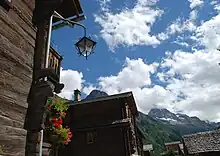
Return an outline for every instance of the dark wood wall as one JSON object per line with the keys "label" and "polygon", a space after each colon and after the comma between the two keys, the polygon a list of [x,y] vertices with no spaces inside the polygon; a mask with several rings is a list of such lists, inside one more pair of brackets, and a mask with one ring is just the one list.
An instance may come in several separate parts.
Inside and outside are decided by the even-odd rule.
{"label": "dark wood wall", "polygon": [[144,156],[151,156],[151,155],[150,151],[144,151]]}
{"label": "dark wood wall", "polygon": [[72,142],[66,147],[68,148],[62,149],[60,150],[60,154],[63,156],[70,156],[74,155],[81,156],[126,156],[124,140],[123,135],[123,130],[118,127],[114,127],[110,128],[96,129],[96,141],[92,144],[88,144],[87,141],[87,133],[94,132],[92,131],[77,132],[73,133],[73,137]]}
{"label": "dark wood wall", "polygon": [[68,115],[69,120],[69,124],[72,129],[85,127],[89,127],[101,125],[106,124],[112,122],[116,120],[119,120],[123,118],[123,113],[122,109],[123,103],[119,103],[121,102],[116,100],[109,103],[102,103],[104,102],[94,103],[84,104],[74,105],[70,106],[69,112]]}
{"label": "dark wood wall", "polygon": [[137,145],[138,154],[142,156],[144,155],[143,146],[143,142],[141,134],[138,133],[136,129],[136,131]]}
{"label": "dark wood wall", "polygon": [[0,150],[17,156],[19,155],[23,156],[24,154],[25,140],[26,132],[23,127],[27,105],[26,101],[30,86],[31,82],[32,70],[33,55],[34,51],[35,35],[36,32],[32,25],[31,19],[34,6],[34,0],[13,0],[13,8],[7,12],[4,8],[0,6]]}

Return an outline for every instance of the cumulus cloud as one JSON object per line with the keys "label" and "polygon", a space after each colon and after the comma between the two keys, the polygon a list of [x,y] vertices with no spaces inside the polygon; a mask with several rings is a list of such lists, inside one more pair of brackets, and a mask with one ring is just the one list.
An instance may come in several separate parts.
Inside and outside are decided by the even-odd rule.
{"label": "cumulus cloud", "polygon": [[220,26],[219,15],[216,16],[205,22],[197,28],[195,32],[198,44],[205,47],[204,49],[200,50],[194,49],[194,52],[178,50],[172,54],[168,54],[161,66],[165,68],[169,68],[169,70],[163,73],[159,73],[160,80],[168,80],[169,83],[166,87],[166,89],[170,90],[176,99],[172,102],[174,110],[184,110],[187,114],[192,115],[196,115],[203,119],[216,120],[220,120],[218,112],[220,105],[217,104],[220,99],[220,78],[219,73],[220,69],[218,65],[220,58],[220,53],[216,49],[220,42],[219,30]]}
{"label": "cumulus cloud", "polygon": [[144,63],[145,62],[141,59],[134,60],[127,58],[126,59],[125,64],[123,69],[115,76],[103,77],[101,77],[98,79],[101,89],[107,91],[107,92],[112,94],[113,93],[121,92],[122,90],[134,88],[139,87],[139,88],[142,87],[146,86],[151,85],[151,81],[150,74],[156,71],[157,64],[153,64],[149,65]]}
{"label": "cumulus cloud", "polygon": [[[220,94],[220,83],[219,69],[218,62],[220,58],[219,54],[216,55],[217,50],[213,50],[208,52],[202,51],[197,51],[193,53],[186,52],[182,51],[177,51],[170,57],[165,60],[162,65],[164,67],[168,67],[171,69],[167,72],[165,72],[163,76],[166,78],[169,77],[169,84],[166,88],[172,91],[173,95],[175,95],[175,101],[173,101],[173,110],[184,110],[186,113],[191,114],[195,113],[197,110],[197,114],[193,114],[205,119],[209,118],[207,119],[213,120],[217,118],[215,109],[216,110],[217,105],[220,108],[217,103],[220,98],[218,98]],[[180,76],[176,77],[178,73]],[[182,94],[185,97],[181,97]]]}
{"label": "cumulus cloud", "polygon": [[98,2],[100,5],[101,10],[104,11],[109,11],[109,6],[111,2],[111,0],[98,0]]}
{"label": "cumulus cloud", "polygon": [[158,39],[162,41],[165,40],[166,40],[172,36],[173,35],[180,34],[187,31],[189,32],[193,32],[195,31],[197,27],[195,23],[195,22],[197,18],[198,11],[196,10],[192,10],[189,15],[189,17],[190,18],[186,19],[179,17],[174,21],[172,21],[170,25],[167,27],[165,31],[158,34],[157,35]]}
{"label": "cumulus cloud", "polygon": [[[103,90],[109,94],[113,94],[128,91],[133,91],[139,110],[147,113],[152,108],[156,107],[163,108],[167,108],[172,111],[176,112],[180,111],[189,115],[195,115],[205,120],[206,119],[213,121],[220,121],[220,115],[219,111],[220,107],[219,103],[220,99],[220,68],[218,65],[220,58],[220,53],[215,49],[219,46],[220,40],[220,15],[216,15],[216,16],[203,23],[199,26],[192,29],[193,36],[190,37],[198,47],[205,47],[196,49],[194,46],[191,51],[177,50],[173,52],[166,52],[166,56],[162,62],[150,64],[145,63],[142,59],[132,59],[126,58],[124,67],[120,72],[114,75],[106,77],[100,77],[98,80],[98,84],[97,88]],[[152,74],[156,74],[160,83],[152,82]],[[172,32],[180,31],[179,28],[174,26],[169,30]],[[191,19],[195,19],[195,15],[191,15]],[[190,45],[186,41],[186,46]]]}
{"label": "cumulus cloud", "polygon": [[[94,89],[99,89],[110,94],[114,94],[129,91],[133,91],[134,96],[139,110],[146,113],[152,108],[166,108],[172,111],[176,112],[180,111],[189,115],[200,117],[202,119],[214,121],[220,121],[219,105],[220,97],[220,66],[218,66],[220,59],[220,53],[216,49],[220,43],[220,14],[196,26],[197,15],[198,13],[197,7],[202,5],[204,1],[198,0],[189,0],[191,10],[187,19],[179,18],[169,25],[165,32],[156,35],[151,35],[151,27],[155,22],[156,18],[162,14],[162,11],[152,7],[158,2],[155,0],[138,0],[134,7],[130,9],[124,9],[117,13],[113,13],[108,10],[104,10],[103,15],[96,15],[95,19],[101,26],[101,36],[108,43],[109,47],[113,49],[120,44],[127,45],[150,45],[159,44],[161,40],[167,39],[172,35],[178,34],[177,41],[171,42],[187,47],[193,47],[188,50],[179,49],[170,52],[166,52],[166,55],[162,61],[149,64],[141,59],[134,59],[126,58],[122,69],[117,73],[113,75],[99,77],[97,80],[97,85],[91,84],[82,87],[83,79],[83,74],[77,71],[69,70],[61,70],[61,81],[66,85],[61,95],[70,99],[75,88],[81,89],[85,94],[89,94]],[[186,31],[190,32],[187,38],[190,39],[190,43],[188,43],[185,36],[178,35]],[[106,5],[112,1],[107,0],[102,3]],[[216,3],[212,5],[217,5],[217,1]]]}
{"label": "cumulus cloud", "polygon": [[67,99],[73,99],[73,94],[75,89],[77,89],[81,90],[82,86],[83,81],[84,82],[83,78],[83,74],[80,72],[68,69],[69,70],[65,70],[61,68],[60,78],[61,78],[60,80],[65,86],[61,93],[58,95],[60,96]]}
{"label": "cumulus cloud", "polygon": [[97,22],[101,27],[101,36],[106,42],[111,50],[112,50],[119,45],[131,46],[136,45],[156,45],[160,43],[160,42],[155,35],[151,34],[151,28],[153,24],[154,24],[156,20],[163,12],[162,10],[150,7],[153,5],[158,1],[154,0],[138,0],[134,7],[130,9],[125,8],[120,11],[119,13],[115,13],[108,11],[104,11],[100,14],[96,14],[95,17],[95,22]]}
{"label": "cumulus cloud", "polygon": [[197,7],[202,6],[204,2],[202,1],[204,0],[188,0],[190,3],[190,8],[193,9]]}
{"label": "cumulus cloud", "polygon": [[[102,90],[108,93],[109,94],[115,94],[123,92],[131,91],[132,90],[134,94],[136,100],[138,104],[138,108],[144,112],[145,112],[151,108],[156,107],[158,106],[156,105],[163,105],[163,102],[165,98],[170,99],[168,98],[169,93],[165,91],[164,87],[158,86],[150,87],[152,83],[151,80],[151,76],[156,70],[158,66],[158,64],[157,63],[149,64],[145,63],[141,58],[135,60],[133,59],[126,58],[124,66],[122,70],[114,76],[104,77],[100,77],[98,80],[99,84],[97,87]],[[159,95],[161,96],[156,96]]]}
{"label": "cumulus cloud", "polygon": [[219,46],[220,42],[220,14],[216,16],[211,18],[209,21],[205,22],[199,27],[197,28],[196,33],[196,37],[200,39],[201,41],[200,45],[201,44],[205,46],[205,47],[211,49],[215,49]]}

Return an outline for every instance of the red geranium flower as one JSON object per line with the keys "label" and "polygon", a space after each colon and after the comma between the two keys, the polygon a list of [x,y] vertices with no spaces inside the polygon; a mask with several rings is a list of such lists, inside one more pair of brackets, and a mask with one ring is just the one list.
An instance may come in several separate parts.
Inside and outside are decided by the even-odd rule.
{"label": "red geranium flower", "polygon": [[51,110],[51,106],[48,106],[47,109],[50,110]]}
{"label": "red geranium flower", "polygon": [[50,120],[54,123],[57,122],[58,119],[54,117]]}
{"label": "red geranium flower", "polygon": [[61,119],[60,117],[58,122],[61,124],[63,123],[62,117]]}
{"label": "red geranium flower", "polygon": [[54,124],[55,128],[59,128],[60,126],[60,124],[59,123],[55,123],[55,126]]}

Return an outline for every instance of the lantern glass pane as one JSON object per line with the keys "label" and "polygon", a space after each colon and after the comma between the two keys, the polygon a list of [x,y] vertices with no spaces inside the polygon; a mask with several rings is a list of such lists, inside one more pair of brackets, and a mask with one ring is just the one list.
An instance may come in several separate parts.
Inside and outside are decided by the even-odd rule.
{"label": "lantern glass pane", "polygon": [[94,44],[91,40],[87,40],[86,43],[86,51],[90,53],[92,52]]}
{"label": "lantern glass pane", "polygon": [[93,41],[86,37],[83,37],[81,40],[76,43],[76,45],[79,51],[80,55],[82,55],[86,57],[90,55],[93,51],[94,45],[97,43]]}
{"label": "lantern glass pane", "polygon": [[81,42],[79,42],[77,46],[78,46],[80,53],[82,53],[86,50],[84,42],[84,40],[81,40]]}

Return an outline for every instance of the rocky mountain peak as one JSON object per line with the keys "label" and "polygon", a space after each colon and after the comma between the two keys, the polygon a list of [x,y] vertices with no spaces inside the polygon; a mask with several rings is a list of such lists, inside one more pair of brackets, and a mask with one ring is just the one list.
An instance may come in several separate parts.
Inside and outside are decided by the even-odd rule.
{"label": "rocky mountain peak", "polygon": [[100,97],[104,96],[108,96],[109,95],[105,92],[98,90],[92,90],[89,95],[84,99],[86,100],[90,100]]}
{"label": "rocky mountain peak", "polygon": [[169,119],[178,120],[178,117],[173,113],[166,109],[162,109],[154,108],[153,109],[152,108],[148,114],[150,116],[154,118],[165,119]]}

